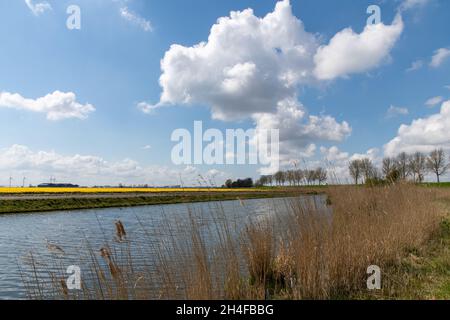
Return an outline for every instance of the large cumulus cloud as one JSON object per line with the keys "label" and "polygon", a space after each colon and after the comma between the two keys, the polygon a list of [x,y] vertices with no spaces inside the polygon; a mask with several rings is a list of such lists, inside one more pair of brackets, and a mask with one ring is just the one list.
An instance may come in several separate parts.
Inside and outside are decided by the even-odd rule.
{"label": "large cumulus cloud", "polygon": [[443,148],[450,151],[450,136],[449,132],[450,124],[450,100],[442,104],[440,112],[425,118],[420,118],[415,120],[409,125],[401,125],[395,138],[384,146],[386,156],[394,156],[402,152],[412,153],[418,151],[425,152],[429,152],[437,148]]}
{"label": "large cumulus cloud", "polygon": [[281,160],[289,161],[292,157],[313,156],[318,142],[340,142],[351,134],[351,126],[345,121],[338,121],[330,115],[311,115],[298,99],[299,89],[355,73],[368,71],[376,67],[389,58],[390,52],[403,30],[403,22],[399,14],[390,26],[382,23],[368,26],[359,34],[348,28],[337,33],[327,45],[321,45],[320,37],[307,31],[302,21],[293,15],[289,0],[283,0],[276,4],[274,11],[263,17],[256,17],[252,9],[229,13],[231,16],[219,18],[212,27],[207,40],[192,46],[172,45],[165,55],[161,62],[162,73],[159,80],[162,90],[159,102],[153,105],[143,101],[137,105],[142,111],[149,113],[160,107],[175,105],[201,105],[209,107],[214,119],[228,121],[252,119],[256,129],[280,129],[280,146]]}

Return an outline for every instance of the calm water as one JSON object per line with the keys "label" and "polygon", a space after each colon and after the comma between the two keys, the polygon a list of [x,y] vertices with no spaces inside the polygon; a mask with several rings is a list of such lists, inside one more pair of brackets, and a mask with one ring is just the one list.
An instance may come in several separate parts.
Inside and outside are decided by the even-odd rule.
{"label": "calm water", "polygon": [[[168,237],[167,230],[173,225],[175,229],[188,225],[190,213],[194,215],[197,222],[201,225],[206,227],[213,224],[213,217],[222,216],[238,230],[250,219],[256,219],[273,214],[289,205],[289,200],[283,199],[259,199],[255,200],[187,204],[108,209],[8,215],[0,216],[0,299],[21,299],[27,297],[19,268],[19,264],[23,269],[31,251],[41,261],[49,261],[60,255],[61,265],[80,265],[80,252],[89,243],[92,248],[98,249],[107,241],[111,241],[115,233],[114,221],[121,220],[126,228],[128,238],[133,240],[136,246],[140,245],[139,240],[145,241],[145,247],[156,247],[163,244]],[[310,201],[321,201],[319,197],[304,197]],[[57,250],[51,249],[53,245],[57,245],[63,250],[63,254]]]}

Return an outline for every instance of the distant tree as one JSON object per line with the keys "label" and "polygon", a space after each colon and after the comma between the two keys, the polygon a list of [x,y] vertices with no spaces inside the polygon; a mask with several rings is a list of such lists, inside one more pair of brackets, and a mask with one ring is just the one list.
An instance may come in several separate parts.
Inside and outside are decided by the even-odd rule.
{"label": "distant tree", "polygon": [[320,186],[324,182],[328,181],[327,180],[327,171],[324,169],[320,167],[316,169],[315,174]]}
{"label": "distant tree", "polygon": [[254,187],[254,183],[252,178],[248,178],[244,180],[243,183],[243,187],[246,188],[250,188]]}
{"label": "distant tree", "polygon": [[233,181],[230,179],[228,179],[225,183],[225,187],[228,188],[232,188]]}
{"label": "distant tree", "polygon": [[357,186],[362,175],[361,160],[357,159],[352,161],[351,161],[349,165],[349,171],[351,176],[354,180],[354,181]]}
{"label": "distant tree", "polygon": [[383,176],[387,179],[388,175],[389,177],[393,171],[397,169],[397,163],[395,159],[394,158],[386,157],[388,158],[384,158],[382,164],[382,170]]}
{"label": "distant tree", "polygon": [[396,167],[399,172],[400,179],[402,180],[406,180],[406,179],[410,173],[408,162],[409,156],[404,152],[403,152],[399,154],[396,159]]}
{"label": "distant tree", "polygon": [[443,149],[437,149],[433,151],[432,151],[426,160],[426,165],[427,169],[428,169],[436,175],[437,181],[439,184],[440,182],[440,176],[445,174],[449,166],[446,161],[446,155]]}
{"label": "distant tree", "polygon": [[304,171],[299,169],[298,169],[294,171],[294,175],[297,186],[300,186],[305,176]]}
{"label": "distant tree", "polygon": [[281,183],[281,177],[283,173],[280,171],[279,171],[275,173],[273,177],[276,185],[280,185]]}
{"label": "distant tree", "polygon": [[296,181],[296,174],[294,170],[288,170],[286,173],[286,179],[288,182],[290,186],[295,185]]}
{"label": "distant tree", "polygon": [[284,185],[285,185],[287,179],[287,175],[286,172],[281,171],[281,184]]}
{"label": "distant tree", "polygon": [[272,175],[268,175],[266,176],[267,180],[267,184],[272,185],[273,183],[273,176]]}
{"label": "distant tree", "polygon": [[282,171],[277,171],[279,172],[275,173],[274,177],[276,184],[280,186],[284,184],[286,180],[285,177],[285,173]]}
{"label": "distant tree", "polygon": [[374,166],[372,161],[368,158],[364,158],[360,160],[360,164],[363,177],[364,176],[365,181],[375,178],[377,174],[375,166]]}
{"label": "distant tree", "polygon": [[268,184],[268,180],[267,176],[263,175],[262,175],[259,180],[258,180],[262,187],[263,186],[264,186]]}
{"label": "distant tree", "polygon": [[246,178],[248,179],[239,179],[236,181],[232,182],[231,187],[232,188],[252,188],[254,185],[253,180],[250,178]]}
{"label": "distant tree", "polygon": [[422,182],[424,178],[424,172],[426,168],[426,158],[424,154],[420,152],[417,152],[412,155],[409,156],[408,166],[413,175],[413,181],[417,183],[418,182]]}
{"label": "distant tree", "polygon": [[314,184],[317,179],[316,172],[315,170],[307,170],[305,175],[308,185]]}
{"label": "distant tree", "polygon": [[385,176],[386,181],[389,183],[394,183],[399,181],[400,179],[400,172],[396,167],[395,169],[391,170],[388,175]]}

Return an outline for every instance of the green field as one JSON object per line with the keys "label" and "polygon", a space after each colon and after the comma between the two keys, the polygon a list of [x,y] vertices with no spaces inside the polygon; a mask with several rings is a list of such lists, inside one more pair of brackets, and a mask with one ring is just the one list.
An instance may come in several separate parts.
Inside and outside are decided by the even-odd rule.
{"label": "green field", "polygon": [[44,197],[33,199],[28,198],[20,199],[21,198],[10,199],[6,198],[0,199],[0,214],[5,214],[55,211],[88,209],[138,206],[185,203],[216,201],[238,200],[263,198],[286,197],[295,196],[301,194],[314,194],[318,192],[312,189],[292,189],[290,190],[280,189],[269,190],[256,192],[228,192],[220,193],[216,192],[210,193],[206,192],[200,193],[187,193],[159,194],[148,196],[144,195],[126,196],[119,197],[114,195],[98,197],[75,197],[69,194],[67,197],[53,198],[49,195],[48,199]]}
{"label": "green field", "polygon": [[442,182],[440,183],[425,183],[422,185],[429,187],[447,188],[449,188],[450,186],[450,182]]}

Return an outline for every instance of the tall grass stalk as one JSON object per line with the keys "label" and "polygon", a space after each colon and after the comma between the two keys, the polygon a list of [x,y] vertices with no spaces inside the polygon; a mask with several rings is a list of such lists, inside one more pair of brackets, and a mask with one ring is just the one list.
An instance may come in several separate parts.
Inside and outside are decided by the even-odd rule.
{"label": "tall grass stalk", "polygon": [[[190,210],[188,224],[180,220],[168,219],[160,232],[165,235],[163,243],[156,244],[150,240],[151,236],[146,230],[147,239],[139,239],[140,246],[131,246],[126,229],[120,222],[116,222],[116,234],[111,242],[100,248],[85,247],[91,268],[88,278],[83,278],[82,290],[75,293],[67,290],[62,273],[58,276],[54,268],[46,267],[41,270],[36,257],[32,256],[33,271],[25,281],[31,297],[38,299],[54,298],[59,299],[316,299],[330,299],[345,298],[366,290],[367,266],[378,265],[382,269],[397,262],[407,251],[423,244],[437,230],[444,213],[443,208],[437,203],[435,191],[410,185],[397,185],[371,188],[343,186],[326,188],[328,199],[311,198],[286,200],[286,205],[274,209],[273,215],[266,217],[253,217],[245,223],[231,219],[221,210],[200,213]],[[40,283],[40,273],[52,272],[51,290],[45,291]]]}

